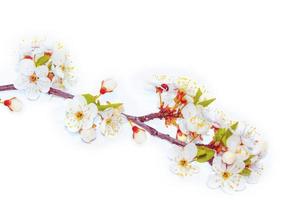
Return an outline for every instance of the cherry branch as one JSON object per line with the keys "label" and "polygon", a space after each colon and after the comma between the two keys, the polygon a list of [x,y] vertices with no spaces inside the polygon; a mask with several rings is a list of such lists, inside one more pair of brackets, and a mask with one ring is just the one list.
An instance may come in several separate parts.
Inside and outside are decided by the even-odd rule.
{"label": "cherry branch", "polygon": [[145,130],[150,134],[153,136],[157,137],[170,142],[171,143],[180,146],[184,146],[187,144],[174,138],[167,134],[162,133],[158,131],[152,127],[144,123],[139,120],[139,117],[131,116],[123,113],[123,115],[127,117],[128,120],[139,126]]}
{"label": "cherry branch", "polygon": [[[141,116],[134,116],[128,115],[123,113],[123,115],[127,117],[128,120],[134,123],[147,131],[151,135],[167,141],[173,144],[180,146],[184,146],[187,144],[174,138],[167,134],[162,133],[158,131],[154,128],[144,123],[144,122],[149,121],[155,119],[162,119],[166,117],[165,113],[160,112],[156,112],[158,113],[152,113],[147,115]],[[48,93],[48,94],[53,95],[64,98],[65,99],[71,99],[75,96],[71,94],[58,89],[53,88],[51,87]],[[2,91],[17,90],[12,83],[7,85],[4,85],[0,86],[0,91]]]}

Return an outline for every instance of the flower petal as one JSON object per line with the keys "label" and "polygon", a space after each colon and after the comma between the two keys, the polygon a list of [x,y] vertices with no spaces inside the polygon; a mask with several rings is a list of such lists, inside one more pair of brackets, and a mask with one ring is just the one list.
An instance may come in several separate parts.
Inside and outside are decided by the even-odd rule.
{"label": "flower petal", "polygon": [[29,76],[29,75],[33,74],[34,70],[35,70],[35,66],[34,62],[30,59],[24,59],[20,61],[19,64],[19,70],[21,74]]}
{"label": "flower petal", "polygon": [[198,151],[197,147],[194,143],[190,143],[186,145],[183,149],[183,154],[184,158],[190,162],[196,157]]}
{"label": "flower petal", "polygon": [[234,151],[234,153],[239,146],[240,146],[241,142],[240,136],[234,135],[233,135],[228,138],[226,143],[228,148],[230,151]]}
{"label": "flower petal", "polygon": [[51,83],[49,79],[47,78],[41,77],[43,78],[39,78],[37,82],[37,86],[41,92],[46,93],[50,90]]}
{"label": "flower petal", "polygon": [[25,95],[26,95],[28,99],[33,100],[35,100],[39,98],[41,92],[40,91],[38,87],[34,84],[29,84],[27,88],[25,88]]}
{"label": "flower petal", "polygon": [[222,157],[218,156],[216,156],[213,161],[212,167],[214,171],[218,173],[222,173],[226,171],[226,166],[222,161]]}
{"label": "flower petal", "polygon": [[243,160],[236,160],[233,164],[228,166],[227,170],[232,173],[235,174],[236,174],[242,171],[245,167],[245,162],[244,164]]}
{"label": "flower petal", "polygon": [[222,183],[221,177],[216,174],[212,174],[214,175],[210,175],[208,178],[207,182],[207,186],[212,189],[216,189],[220,187],[221,185],[221,181]]}
{"label": "flower petal", "polygon": [[34,71],[36,75],[40,78],[45,77],[47,77],[49,71],[47,66],[43,65],[42,66],[36,67]]}

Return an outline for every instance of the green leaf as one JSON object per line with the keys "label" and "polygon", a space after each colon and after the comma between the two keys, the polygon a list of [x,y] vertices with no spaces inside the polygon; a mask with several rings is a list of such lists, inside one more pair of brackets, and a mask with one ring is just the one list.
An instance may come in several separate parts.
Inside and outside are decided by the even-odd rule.
{"label": "green leaf", "polygon": [[252,165],[251,164],[251,160],[254,156],[255,155],[250,155],[244,162],[246,166]]}
{"label": "green leaf", "polygon": [[201,163],[209,161],[212,157],[213,159],[214,153],[215,155],[215,151],[207,147],[203,146],[199,146],[197,147],[198,149],[197,155],[195,159],[196,161]]}
{"label": "green leaf", "polygon": [[103,111],[109,108],[117,108],[121,106],[123,104],[121,103],[115,103],[103,105],[101,105],[98,103],[96,104],[99,111]]}
{"label": "green leaf", "polygon": [[227,146],[227,142],[228,138],[232,135],[232,133],[228,128],[227,130],[223,136],[221,140],[221,141],[223,144],[223,145]]}
{"label": "green leaf", "polygon": [[225,128],[221,128],[219,129],[218,129],[213,138],[215,142],[216,141],[221,141],[222,138],[227,130]]}
{"label": "green leaf", "polygon": [[197,104],[204,106],[202,107],[207,107],[208,106],[217,99],[213,98],[212,99],[208,99],[200,102]]}
{"label": "green leaf", "polygon": [[228,129],[222,128],[218,130],[215,134],[213,139],[215,140],[213,141],[218,141],[222,143],[225,147],[227,145],[227,141],[228,139],[232,134],[232,132]]}
{"label": "green leaf", "polygon": [[252,171],[248,168],[244,168],[239,174],[243,176],[250,176],[251,172]]}
{"label": "green leaf", "polygon": [[97,96],[94,96],[90,94],[82,94],[82,96],[86,99],[87,103],[88,104],[93,103],[97,104],[96,103]]}
{"label": "green leaf", "polygon": [[45,64],[49,61],[50,57],[49,55],[45,55],[43,56],[42,56],[39,58],[38,59],[35,63],[36,67],[38,67]]}
{"label": "green leaf", "polygon": [[234,130],[236,130],[238,126],[239,122],[235,122],[235,123],[231,125],[231,129]]}
{"label": "green leaf", "polygon": [[200,98],[202,94],[202,92],[200,88],[198,88],[197,92],[194,98],[194,104],[198,104]]}

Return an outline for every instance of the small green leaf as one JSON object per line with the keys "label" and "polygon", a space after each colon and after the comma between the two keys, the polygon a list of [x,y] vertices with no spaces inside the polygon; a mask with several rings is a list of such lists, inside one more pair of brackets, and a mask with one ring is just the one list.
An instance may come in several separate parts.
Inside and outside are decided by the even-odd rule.
{"label": "small green leaf", "polygon": [[123,104],[121,103],[115,103],[103,105],[100,105],[99,103],[95,104],[97,105],[99,111],[103,111],[109,108],[117,108],[121,106]]}
{"label": "small green leaf", "polygon": [[237,129],[239,122],[235,122],[235,123],[231,125],[231,129],[235,131]]}
{"label": "small green leaf", "polygon": [[248,157],[249,158],[244,161],[244,162],[246,166],[252,165],[251,164],[251,160],[254,156],[255,155],[251,155]]}
{"label": "small green leaf", "polygon": [[252,171],[248,168],[244,168],[239,174],[243,176],[250,176],[251,172]]}
{"label": "small green leaf", "polygon": [[207,107],[208,106],[217,99],[213,98],[212,99],[208,99],[200,102],[197,104],[204,106],[202,107]]}
{"label": "small green leaf", "polygon": [[198,149],[197,155],[195,159],[196,161],[201,163],[209,161],[212,157],[213,159],[214,153],[215,155],[215,151],[207,147],[203,146],[199,146],[197,147]]}
{"label": "small green leaf", "polygon": [[96,103],[96,101],[97,97],[90,94],[82,94],[82,96],[86,99],[87,103],[88,104],[92,103]]}
{"label": "small green leaf", "polygon": [[200,98],[202,94],[202,92],[200,88],[198,88],[197,92],[194,98],[194,104],[198,104]]}
{"label": "small green leaf", "polygon": [[225,147],[227,145],[227,141],[228,139],[232,134],[232,133],[229,129],[221,128],[222,129],[218,129],[218,130],[215,134],[213,139],[215,140],[213,141],[218,141],[222,143]]}
{"label": "small green leaf", "polygon": [[227,146],[227,142],[228,138],[232,135],[232,133],[228,128],[227,130],[223,136],[221,140],[221,141],[223,144],[223,145]]}
{"label": "small green leaf", "polygon": [[220,128],[220,130],[219,128],[215,134],[213,139],[215,140],[213,141],[221,141],[221,140],[224,135],[226,131],[226,129],[224,128]]}
{"label": "small green leaf", "polygon": [[42,56],[39,58],[38,59],[35,63],[36,67],[37,67],[41,66],[45,64],[49,61],[50,57],[49,55],[46,55]]}

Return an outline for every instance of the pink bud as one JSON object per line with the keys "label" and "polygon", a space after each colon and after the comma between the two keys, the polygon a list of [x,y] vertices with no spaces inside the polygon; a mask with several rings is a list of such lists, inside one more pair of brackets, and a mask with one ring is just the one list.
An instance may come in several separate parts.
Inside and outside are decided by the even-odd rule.
{"label": "pink bud", "polygon": [[15,97],[12,98],[7,100],[6,100],[3,102],[5,106],[7,106],[10,110],[14,112],[18,112],[22,110],[22,107],[23,105],[21,101]]}

